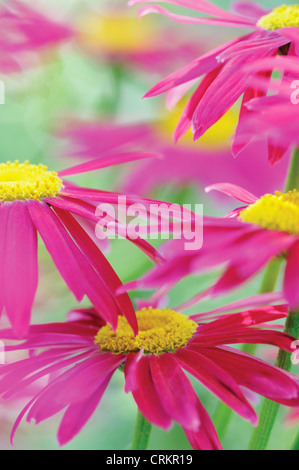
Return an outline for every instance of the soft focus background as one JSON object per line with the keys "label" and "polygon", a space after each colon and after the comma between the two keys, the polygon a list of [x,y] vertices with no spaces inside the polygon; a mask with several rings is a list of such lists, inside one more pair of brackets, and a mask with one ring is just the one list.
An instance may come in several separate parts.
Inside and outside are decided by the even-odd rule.
{"label": "soft focus background", "polygon": [[[38,62],[19,73],[1,76],[6,88],[6,104],[0,106],[0,161],[15,160],[43,163],[53,170],[61,169],[79,161],[70,155],[73,144],[58,137],[71,122],[108,120],[116,125],[137,123],[147,126],[153,134],[150,141],[154,150],[163,148],[171,165],[156,164],[143,171],[134,164],[84,175],[74,180],[88,186],[110,190],[136,187],[144,194],[179,203],[204,203],[204,212],[213,215],[222,215],[235,207],[230,199],[212,196],[206,199],[203,189],[206,184],[225,181],[237,183],[258,194],[283,188],[286,169],[285,160],[272,170],[267,165],[263,152],[263,144],[249,148],[234,161],[230,153],[230,138],[234,130],[235,112],[231,111],[201,142],[193,143],[190,136],[175,147],[170,138],[176,122],[176,111],[172,112],[166,110],[164,97],[141,101],[146,91],[162,78],[202,53],[237,34],[235,30],[204,26],[192,27],[175,23],[155,15],[138,22],[135,8],[127,8],[125,0],[33,0],[26,0],[29,5],[69,25],[74,31],[74,39],[57,47],[45,50],[38,54]],[[117,372],[97,412],[83,431],[66,449],[129,449],[133,434],[136,412],[132,398],[123,393],[123,374]],[[40,249],[40,281],[33,317],[33,322],[63,321],[66,313],[76,305],[41,244]],[[110,248],[108,258],[124,282],[135,279],[144,273],[152,265],[136,248],[124,241],[116,241]],[[36,427],[32,424],[22,424],[15,438],[14,449],[57,449],[55,434],[58,421],[56,417]],[[225,449],[246,449],[251,433],[251,425],[234,415],[223,443]],[[150,444],[150,449],[189,449],[189,445],[181,429],[176,425],[169,434],[154,428]],[[169,302],[172,307],[178,305],[212,282],[213,274],[200,277],[193,276],[180,283],[171,294]],[[10,449],[9,433],[21,404],[0,402],[0,449]],[[297,428],[285,425],[286,409],[282,409],[270,443],[269,449],[287,449],[295,436]],[[226,299],[206,302],[191,308],[190,312],[199,312],[241,297],[252,295],[258,292],[260,279],[258,278]],[[208,392],[197,386],[201,399],[212,417],[218,401]],[[271,361],[275,359],[272,349],[264,348],[258,352]],[[280,0],[259,2],[270,7],[280,5]],[[230,2],[218,0],[214,2],[226,8]],[[139,58],[149,51],[151,56],[146,62]],[[132,147],[143,148],[141,143],[132,142]],[[110,145],[114,145],[113,132]],[[136,173],[135,181],[129,178]],[[144,145],[148,151],[148,140]],[[182,160],[184,169],[179,168]]]}

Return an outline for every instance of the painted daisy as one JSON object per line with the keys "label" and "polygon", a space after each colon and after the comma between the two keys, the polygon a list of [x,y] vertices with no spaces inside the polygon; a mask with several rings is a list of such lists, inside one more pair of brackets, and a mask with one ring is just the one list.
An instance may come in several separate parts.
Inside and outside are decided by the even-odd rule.
{"label": "painted daisy", "polygon": [[81,309],[70,313],[67,322],[41,325],[34,325],[29,328],[26,341],[12,345],[11,341],[16,339],[12,330],[1,330],[0,338],[10,342],[5,351],[31,350],[30,358],[0,367],[0,392],[6,400],[21,395],[34,383],[48,376],[47,384],[42,386],[38,393],[34,394],[15,422],[12,433],[12,438],[22,419],[27,415],[27,421],[35,420],[37,424],[62,411],[63,415],[58,432],[58,440],[61,446],[67,443],[77,435],[91,417],[100,402],[113,374],[119,369],[124,372],[126,393],[131,392],[141,414],[151,423],[169,431],[174,420],[182,426],[190,443],[194,449],[216,450],[221,448],[213,423],[199,399],[184,371],[188,372],[243,418],[257,424],[256,413],[244,395],[243,388],[267,397],[272,400],[288,406],[299,406],[299,385],[294,376],[228,345],[238,343],[271,344],[290,352],[293,339],[290,335],[266,328],[269,322],[286,317],[286,306],[261,307],[222,316],[212,312],[188,317],[170,308],[142,307],[136,314],[140,333],[136,337],[126,319],[121,315],[116,332],[111,327],[95,309]]}
{"label": "painted daisy", "polygon": [[[253,80],[257,73],[245,67],[263,58],[274,56],[278,54],[297,56],[299,37],[299,6],[294,4],[281,6],[268,11],[255,2],[243,1],[233,3],[233,12],[228,12],[217,6],[205,0],[162,0],[162,3],[167,3],[189,8],[195,11],[209,15],[207,18],[184,16],[170,12],[163,7],[155,5],[143,6],[140,10],[140,16],[150,13],[160,13],[175,21],[190,24],[200,24],[226,26],[236,28],[243,28],[252,30],[252,32],[224,44],[196,59],[186,66],[168,76],[149,91],[145,96],[152,97],[168,91],[182,95],[182,86],[184,91],[191,88],[199,78],[203,77],[184,110],[177,126],[174,136],[176,141],[192,126],[195,140],[199,138],[243,95],[239,122],[232,151],[237,155],[246,143],[239,141],[239,133],[242,129],[243,120],[247,117],[248,111],[245,105],[251,100],[268,92],[262,92],[252,84]],[[269,145],[269,159],[272,164],[276,161],[277,155],[283,149],[277,149],[270,140]],[[149,0],[131,0],[128,4],[133,5],[151,2]],[[259,74],[270,81],[271,71]]]}
{"label": "painted daisy", "polygon": [[[29,163],[9,162],[0,164],[0,282],[1,286],[0,297],[0,313],[4,309],[17,335],[25,335],[29,322],[38,282],[37,243],[37,234],[39,234],[46,248],[50,254],[60,274],[75,297],[80,301],[86,295],[106,320],[116,327],[118,315],[121,311],[136,332],[137,325],[134,310],[128,296],[115,297],[115,289],[122,284],[96,244],[95,231],[96,224],[102,224],[104,215],[96,215],[96,208],[99,203],[118,205],[119,194],[78,186],[65,180],[64,177],[154,155],[134,152],[99,158],[59,172],[49,171],[44,165],[34,165]],[[153,260],[161,260],[160,255],[149,243],[139,237],[134,239],[126,237],[139,247]],[[130,205],[138,200],[129,196],[123,203]],[[115,231],[120,223],[111,216]]]}

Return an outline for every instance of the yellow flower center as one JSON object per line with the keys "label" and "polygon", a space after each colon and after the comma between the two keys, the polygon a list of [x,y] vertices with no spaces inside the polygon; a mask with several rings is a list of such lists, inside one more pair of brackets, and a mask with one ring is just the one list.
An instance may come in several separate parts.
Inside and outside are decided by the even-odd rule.
{"label": "yellow flower center", "polygon": [[266,229],[287,232],[294,235],[299,233],[299,192],[295,189],[285,194],[277,191],[275,195],[267,194],[241,212],[239,218],[245,222],[255,224],[261,226]]}
{"label": "yellow flower center", "polygon": [[267,30],[274,30],[286,27],[299,27],[299,5],[283,5],[274,9],[268,14],[260,18],[257,24],[260,27]]}
{"label": "yellow flower center", "polygon": [[134,17],[120,16],[106,17],[94,14],[91,16],[87,16],[81,21],[80,28],[81,32],[80,39],[85,46],[96,49],[103,48],[112,53],[133,53],[140,52],[150,46],[152,42],[154,32],[151,19],[140,22]]}
{"label": "yellow flower center", "polygon": [[117,330],[114,332],[109,324],[99,330],[95,338],[95,342],[102,350],[110,352],[114,354],[119,354],[139,351],[143,348],[145,353],[150,354],[160,354],[164,352],[173,352],[186,346],[196,330],[197,324],[189,319],[185,316],[170,309],[161,309],[145,308],[136,313],[139,329],[139,334],[135,337],[126,319],[122,316],[120,316]]}
{"label": "yellow flower center", "polygon": [[32,199],[40,200],[46,197],[53,197],[60,191],[63,185],[57,173],[48,171],[46,166],[40,165],[35,165],[28,162],[23,163],[15,162],[0,163],[0,202],[10,201]]}

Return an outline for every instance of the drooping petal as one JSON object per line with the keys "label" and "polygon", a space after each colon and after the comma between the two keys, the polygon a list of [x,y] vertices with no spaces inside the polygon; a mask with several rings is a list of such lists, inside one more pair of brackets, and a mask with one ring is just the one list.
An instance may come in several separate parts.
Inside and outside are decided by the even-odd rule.
{"label": "drooping petal", "polygon": [[214,426],[212,421],[207,412],[201,403],[199,399],[197,399],[197,412],[200,419],[201,424],[197,432],[191,431],[183,427],[186,436],[194,450],[222,450],[222,448]]}
{"label": "drooping petal", "polygon": [[200,425],[200,421],[196,405],[196,395],[191,384],[181,369],[178,363],[172,355],[168,354],[163,354],[159,356],[151,356],[150,361],[150,365],[153,382],[164,408],[171,417],[187,429],[193,431],[197,431]]}
{"label": "drooping petal", "polygon": [[105,168],[111,166],[144,159],[151,158],[160,158],[160,154],[155,153],[135,152],[127,153],[122,153],[114,155],[110,155],[92,160],[61,171],[58,173],[59,177],[63,177],[68,176],[79,174]]}
{"label": "drooping petal", "polygon": [[5,273],[3,287],[5,294],[5,304],[6,312],[16,334],[21,337],[26,334],[30,321],[31,311],[37,287],[38,279],[37,252],[37,233],[29,215],[26,205],[23,201],[16,201],[11,204],[7,226],[7,231],[4,270]]}
{"label": "drooping petal", "polygon": [[287,299],[290,305],[290,309],[297,312],[299,305],[299,291],[298,287],[299,277],[299,240],[288,250],[287,262],[284,279],[284,291]]}

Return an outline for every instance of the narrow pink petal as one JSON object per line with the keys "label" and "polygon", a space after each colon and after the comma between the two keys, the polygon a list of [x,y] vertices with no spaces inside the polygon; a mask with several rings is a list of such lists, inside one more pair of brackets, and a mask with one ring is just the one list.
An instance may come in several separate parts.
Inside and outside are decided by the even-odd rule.
{"label": "narrow pink petal", "polygon": [[244,418],[255,424],[257,423],[257,417],[255,412],[245,398],[232,376],[220,367],[204,356],[204,347],[202,353],[197,352],[187,349],[178,350],[175,355],[180,362],[183,368],[201,382],[219,398],[230,407]]}
{"label": "narrow pink petal", "polygon": [[114,372],[111,372],[108,376],[101,384],[93,395],[80,402],[75,403],[70,405],[65,412],[59,428],[57,437],[58,441],[61,446],[65,445],[73,439],[82,429],[86,424],[93,414],[100,402],[104,394]]}
{"label": "narrow pink petal", "polygon": [[[7,248],[6,244],[7,242],[7,232],[8,222],[11,205],[10,203],[5,203],[0,205],[0,258],[2,261],[0,264],[0,285],[4,287],[5,273],[5,268],[4,270],[5,262],[5,255]],[[2,287],[0,290],[0,318],[5,304],[5,291]]]}
{"label": "narrow pink petal", "polygon": [[[125,369],[126,379],[128,383],[136,382],[137,387],[134,386],[132,393],[140,412],[145,416],[147,420],[165,430],[169,430],[172,424],[172,420],[160,399],[159,394],[158,394],[153,382],[150,366],[150,356],[143,356],[137,363],[137,365],[133,363],[133,367],[137,369],[130,371],[129,365]],[[134,379],[132,378],[131,373],[135,375]]]}
{"label": "narrow pink petal", "polygon": [[264,8],[260,4],[253,1],[241,1],[237,0],[232,2],[231,7],[234,12],[239,15],[244,16],[247,18],[251,18],[256,21],[260,19],[260,17],[266,15],[270,11]]}
{"label": "narrow pink petal", "polygon": [[183,427],[186,436],[194,450],[222,450],[222,448],[214,426],[212,421],[207,412],[201,403],[199,399],[197,399],[197,413],[200,419],[201,424],[197,432],[191,431]]}
{"label": "narrow pink petal", "polygon": [[206,18],[186,16],[176,14],[170,12],[165,8],[154,5],[150,5],[139,8],[138,17],[140,18],[145,15],[152,13],[159,13],[165,16],[174,21],[181,23],[194,24],[198,24],[215,25],[232,27],[241,28],[252,28],[252,22],[244,20],[242,17],[234,19]]}
{"label": "narrow pink petal", "polygon": [[145,97],[152,97],[168,91],[175,87],[191,81],[213,70],[219,66],[219,64],[217,60],[217,56],[228,47],[240,41],[239,38],[224,44],[213,50],[207,53],[196,59],[187,65],[171,74],[156,85],[148,92],[146,93]]}
{"label": "narrow pink petal", "polygon": [[[242,21],[244,19],[238,15],[232,14],[208,1],[204,0],[160,0],[161,3],[168,3],[173,4],[195,10],[199,12],[218,17],[222,19],[231,20]],[[127,3],[131,6],[147,3],[151,3],[152,0],[131,0]]]}
{"label": "narrow pink petal", "polygon": [[29,207],[30,215],[48,250],[58,270],[65,281],[78,300],[82,300],[85,293],[97,310],[101,312],[103,318],[115,328],[117,327],[118,314],[116,305],[113,298],[94,269],[73,241],[57,216],[46,204],[30,201]]}
{"label": "narrow pink petal", "polygon": [[245,353],[228,347],[206,348],[205,355],[218,364],[234,377],[239,384],[265,397],[282,404],[289,406],[299,406],[299,387],[295,380],[295,376],[287,373],[278,368],[259,359],[253,357]]}
{"label": "narrow pink petal", "polygon": [[38,279],[37,252],[37,234],[30,217],[25,202],[20,201],[16,201],[11,204],[7,227],[7,233],[5,259],[4,269],[5,271],[4,283],[5,301],[6,312],[16,334],[21,337],[26,334],[30,321],[31,311],[37,287]]}
{"label": "narrow pink petal", "polygon": [[287,263],[285,271],[284,282],[284,290],[286,297],[289,302],[291,311],[297,311],[299,306],[299,291],[298,287],[299,277],[299,241],[297,241],[289,250],[287,257]]}

